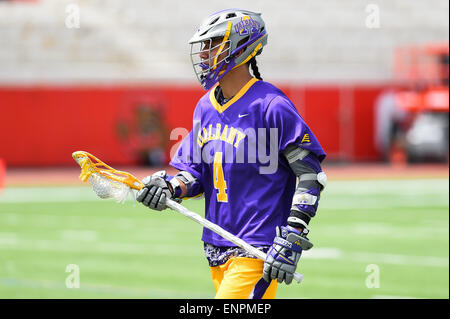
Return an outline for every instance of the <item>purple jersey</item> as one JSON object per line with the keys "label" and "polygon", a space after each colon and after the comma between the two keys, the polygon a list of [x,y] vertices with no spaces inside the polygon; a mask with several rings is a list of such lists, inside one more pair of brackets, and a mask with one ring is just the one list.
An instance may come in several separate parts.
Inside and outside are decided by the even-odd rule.
{"label": "purple jersey", "polygon": [[[270,84],[253,78],[229,101],[223,105],[218,104],[214,95],[215,86],[199,100],[193,115],[193,129],[182,142],[170,164],[177,169],[188,171],[202,183],[205,199],[205,217],[209,220],[252,245],[271,245],[275,236],[275,226],[286,225],[291,206],[296,184],[296,177],[282,152],[289,144],[294,144],[313,153],[321,162],[325,157],[325,153],[314,135],[305,123],[295,107],[282,91]],[[217,246],[236,246],[204,227],[202,241]]]}

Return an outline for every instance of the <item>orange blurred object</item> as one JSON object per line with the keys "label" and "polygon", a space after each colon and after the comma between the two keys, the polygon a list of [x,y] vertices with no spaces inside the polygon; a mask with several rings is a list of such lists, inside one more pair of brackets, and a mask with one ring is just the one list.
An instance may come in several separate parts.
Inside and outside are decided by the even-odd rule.
{"label": "orange blurred object", "polygon": [[0,193],[3,188],[4,188],[5,182],[6,169],[6,165],[3,159],[1,157],[0,159]]}
{"label": "orange blurred object", "polygon": [[434,43],[421,46],[404,47],[396,49],[394,57],[394,74],[396,81],[404,87],[397,95],[397,100],[399,105],[406,110],[412,112],[449,112],[449,42],[444,43]]}

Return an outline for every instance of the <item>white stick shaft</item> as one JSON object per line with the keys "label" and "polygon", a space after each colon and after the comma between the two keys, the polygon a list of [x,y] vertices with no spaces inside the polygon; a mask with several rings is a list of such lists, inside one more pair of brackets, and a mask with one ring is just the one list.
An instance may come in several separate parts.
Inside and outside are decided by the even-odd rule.
{"label": "white stick shaft", "polygon": [[[197,214],[189,210],[183,206],[172,200],[168,199],[166,203],[168,207],[195,221],[200,224],[214,232],[218,234],[229,241],[244,249],[251,254],[262,260],[265,260],[266,254],[260,250],[252,246],[241,239],[230,233],[219,226],[211,222]],[[294,273],[294,279],[299,283],[303,280],[304,274]]]}

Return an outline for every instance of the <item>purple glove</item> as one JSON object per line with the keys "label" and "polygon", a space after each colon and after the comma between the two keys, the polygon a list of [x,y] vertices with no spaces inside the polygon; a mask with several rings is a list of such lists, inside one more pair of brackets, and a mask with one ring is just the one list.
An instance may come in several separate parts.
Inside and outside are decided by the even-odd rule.
{"label": "purple glove", "polygon": [[306,228],[302,233],[296,229],[290,226],[276,226],[276,236],[272,245],[267,254],[264,264],[263,273],[263,277],[265,281],[269,282],[275,278],[281,284],[284,280],[286,284],[290,284],[292,282],[297,265],[299,259],[303,250],[309,250],[313,245],[306,237],[307,232]]}
{"label": "purple glove", "polygon": [[146,185],[137,193],[136,200],[146,206],[152,209],[160,211],[167,208],[166,203],[166,199],[173,199],[174,193],[172,185],[166,180],[166,171],[159,171],[150,176],[145,177],[142,182]]}

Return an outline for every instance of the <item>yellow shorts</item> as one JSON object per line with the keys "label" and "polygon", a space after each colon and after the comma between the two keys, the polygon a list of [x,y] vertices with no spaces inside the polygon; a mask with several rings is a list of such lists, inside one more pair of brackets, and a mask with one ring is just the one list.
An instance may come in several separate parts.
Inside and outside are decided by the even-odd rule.
{"label": "yellow shorts", "polygon": [[255,258],[239,257],[234,257],[229,259],[226,263],[215,267],[210,267],[212,278],[216,291],[215,299],[271,299],[275,298],[277,286],[277,281],[273,280],[269,285],[262,277],[264,261]]}

